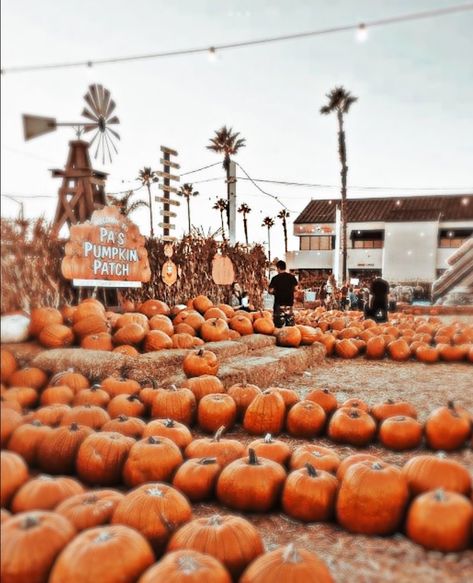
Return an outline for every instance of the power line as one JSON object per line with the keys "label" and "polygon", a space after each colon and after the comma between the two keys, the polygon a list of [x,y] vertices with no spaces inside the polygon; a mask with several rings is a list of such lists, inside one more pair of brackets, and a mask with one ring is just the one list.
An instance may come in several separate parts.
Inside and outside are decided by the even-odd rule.
{"label": "power line", "polygon": [[344,25],[309,31],[276,36],[195,48],[179,49],[136,55],[80,61],[22,66],[13,66],[2,69],[1,73],[16,73],[78,67],[120,63],[168,57],[205,53],[215,54],[216,51],[253,46],[325,35],[354,30],[358,30],[390,25],[398,23],[443,16],[450,14],[464,12],[473,9],[473,3],[470,3],[455,5],[449,7],[410,13],[354,24]]}
{"label": "power line", "polygon": [[211,164],[197,169],[185,172],[180,174],[180,178],[181,177],[207,169],[221,164],[220,162],[216,162],[216,163]]}
{"label": "power line", "polygon": [[294,211],[290,211],[290,209],[276,196],[263,190],[249,175],[246,171],[239,163],[235,163],[244,173],[246,176],[259,191],[275,200],[282,206],[287,210],[291,212],[295,212]]}

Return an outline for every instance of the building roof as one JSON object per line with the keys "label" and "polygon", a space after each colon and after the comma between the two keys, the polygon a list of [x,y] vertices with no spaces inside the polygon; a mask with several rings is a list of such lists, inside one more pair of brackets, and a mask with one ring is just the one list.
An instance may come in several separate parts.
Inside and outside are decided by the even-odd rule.
{"label": "building roof", "polygon": [[[397,197],[347,199],[347,213],[349,222],[385,222],[434,221],[438,220],[447,221],[473,220],[473,194],[466,195],[444,195]],[[294,221],[295,224],[320,223],[334,223],[336,208],[339,199],[333,200],[312,200]]]}

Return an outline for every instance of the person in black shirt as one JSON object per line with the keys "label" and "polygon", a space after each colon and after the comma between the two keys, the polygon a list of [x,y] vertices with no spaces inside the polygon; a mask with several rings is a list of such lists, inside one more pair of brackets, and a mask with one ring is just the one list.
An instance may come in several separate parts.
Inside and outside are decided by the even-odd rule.
{"label": "person in black shirt", "polygon": [[294,293],[298,284],[297,279],[291,274],[286,271],[286,263],[281,260],[276,263],[278,274],[271,279],[268,292],[274,296],[273,319],[276,327],[280,328],[286,325],[293,325],[293,319],[292,307],[294,303]]}
{"label": "person in black shirt", "polygon": [[388,305],[389,283],[381,277],[377,276],[371,283],[369,306],[365,311],[367,318],[372,318],[377,322],[388,322]]}

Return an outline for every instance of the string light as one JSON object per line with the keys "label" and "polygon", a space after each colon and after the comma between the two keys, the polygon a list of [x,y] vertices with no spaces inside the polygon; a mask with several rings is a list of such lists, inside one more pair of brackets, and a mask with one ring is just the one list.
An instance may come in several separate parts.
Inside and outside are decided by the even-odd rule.
{"label": "string light", "polygon": [[368,38],[368,31],[367,27],[364,23],[360,23],[357,28],[356,33],[356,38],[357,42],[362,43],[364,43]]}
{"label": "string light", "polygon": [[208,50],[208,58],[209,62],[216,62],[218,58],[215,47],[210,47]]}

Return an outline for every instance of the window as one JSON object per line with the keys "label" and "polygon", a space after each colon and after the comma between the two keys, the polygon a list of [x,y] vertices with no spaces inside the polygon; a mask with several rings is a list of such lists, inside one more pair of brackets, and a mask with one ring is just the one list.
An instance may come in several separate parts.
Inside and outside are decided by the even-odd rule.
{"label": "window", "polygon": [[383,248],[384,244],[384,230],[374,230],[370,231],[362,230],[352,230],[350,237],[352,241],[352,248],[357,249],[379,249]]}
{"label": "window", "polygon": [[305,236],[300,238],[300,250],[331,250],[333,247],[333,236]]}
{"label": "window", "polygon": [[449,230],[448,229],[444,230],[439,230],[439,248],[459,248],[467,238],[469,238],[473,233],[473,229],[453,229]]}

